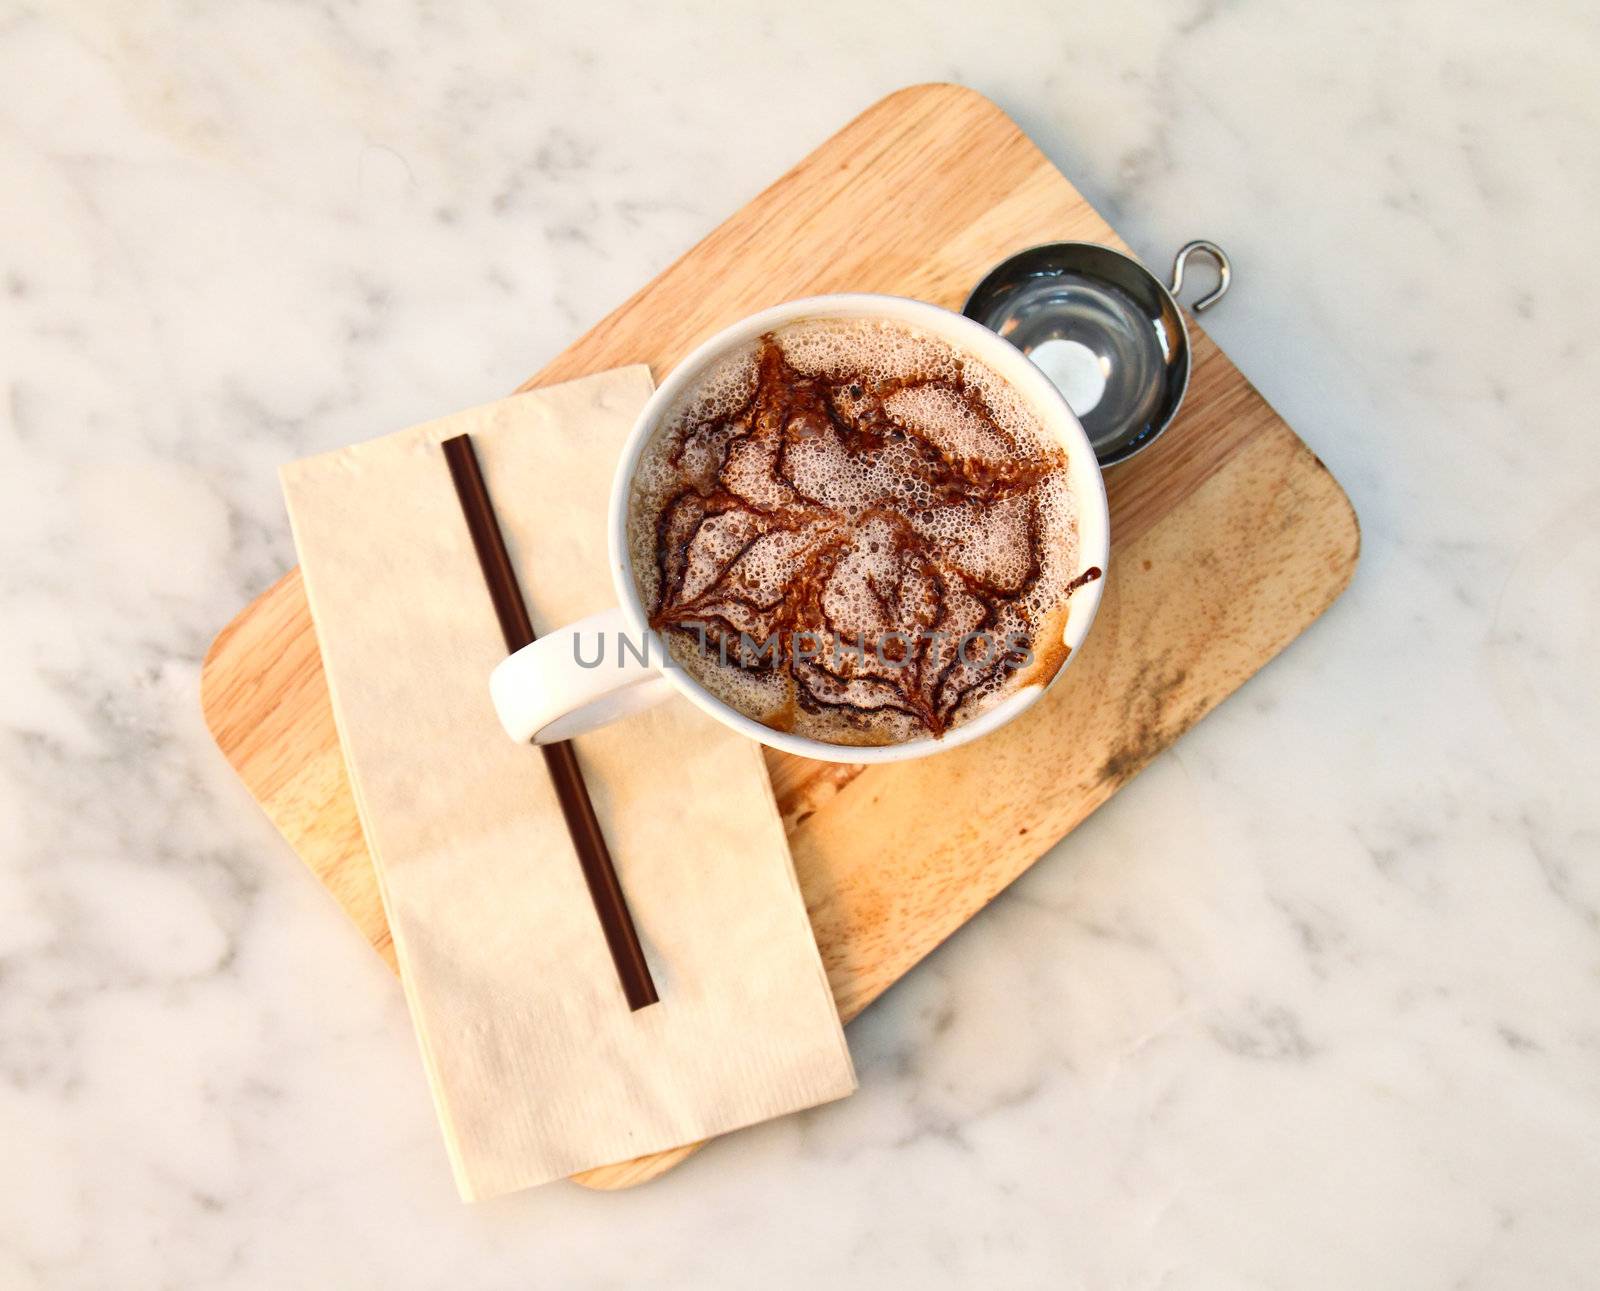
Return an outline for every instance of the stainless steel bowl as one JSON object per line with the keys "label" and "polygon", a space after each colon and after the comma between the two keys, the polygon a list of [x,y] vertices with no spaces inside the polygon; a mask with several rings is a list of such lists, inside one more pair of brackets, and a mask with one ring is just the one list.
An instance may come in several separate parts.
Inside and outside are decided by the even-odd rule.
{"label": "stainless steel bowl", "polygon": [[1133,258],[1102,244],[1066,242],[1037,246],[1007,258],[986,275],[969,296],[962,312],[1013,343],[1050,377],[1084,425],[1102,468],[1126,461],[1154,441],[1173,420],[1187,388],[1191,362],[1188,332],[1176,300],[1189,256],[1200,251],[1214,259],[1220,276],[1217,287],[1193,306],[1198,315],[1222,297],[1231,282],[1231,266],[1225,253],[1212,242],[1196,239],[1177,252],[1170,289]]}

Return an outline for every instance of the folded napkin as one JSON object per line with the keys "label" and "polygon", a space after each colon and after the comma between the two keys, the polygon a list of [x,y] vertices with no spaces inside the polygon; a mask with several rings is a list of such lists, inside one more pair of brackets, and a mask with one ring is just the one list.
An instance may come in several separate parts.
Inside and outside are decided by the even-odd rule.
{"label": "folded napkin", "polygon": [[805,911],[759,749],[679,699],[575,741],[575,747],[662,1000],[634,1014],[628,1010],[540,752],[507,740],[491,706],[486,679],[505,647],[439,443],[469,433],[539,634],[614,603],[605,547],[606,498],[622,441],[652,389],[649,370],[639,365],[532,392],[285,467],[283,485],[355,798],[379,880],[410,1009],[458,1186],[464,1199],[478,1199],[689,1142],[846,1095],[855,1085],[847,1048]]}

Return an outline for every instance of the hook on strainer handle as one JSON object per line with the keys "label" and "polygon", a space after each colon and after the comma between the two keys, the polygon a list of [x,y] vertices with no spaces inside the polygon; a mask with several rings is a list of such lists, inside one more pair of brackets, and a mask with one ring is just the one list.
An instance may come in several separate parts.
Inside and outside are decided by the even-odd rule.
{"label": "hook on strainer handle", "polygon": [[1231,264],[1225,252],[1213,242],[1198,239],[1188,242],[1175,255],[1172,282],[1169,289],[1175,298],[1180,291],[1183,283],[1186,264],[1190,256],[1196,252],[1203,252],[1215,262],[1219,275],[1218,285],[1214,291],[1197,301],[1193,308],[1196,314],[1202,313],[1219,300],[1228,290],[1231,280]]}

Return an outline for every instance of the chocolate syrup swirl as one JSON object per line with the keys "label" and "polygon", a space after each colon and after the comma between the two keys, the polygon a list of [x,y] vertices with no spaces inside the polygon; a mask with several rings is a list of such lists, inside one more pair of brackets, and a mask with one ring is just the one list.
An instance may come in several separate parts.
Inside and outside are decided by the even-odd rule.
{"label": "chocolate syrup swirl", "polygon": [[653,532],[655,578],[649,616],[653,628],[688,645],[673,651],[697,676],[721,667],[767,683],[761,721],[812,735],[825,728],[837,742],[874,743],[943,733],[981,709],[1031,666],[1049,677],[1065,655],[1058,643],[1066,598],[1099,570],[1072,577],[1066,566],[1074,544],[1064,451],[992,407],[998,379],[980,382],[972,365],[951,354],[928,370],[885,372],[883,364],[830,362],[823,373],[796,367],[778,335],[760,338],[748,393],[716,410],[684,417],[668,429],[659,459],[661,480],[641,521]]}

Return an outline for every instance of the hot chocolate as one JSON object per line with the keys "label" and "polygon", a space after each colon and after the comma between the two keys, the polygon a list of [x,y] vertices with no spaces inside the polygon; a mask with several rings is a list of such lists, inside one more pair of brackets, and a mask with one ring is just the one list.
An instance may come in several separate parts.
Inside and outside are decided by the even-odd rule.
{"label": "hot chocolate", "polygon": [[1066,659],[1061,637],[1070,595],[1100,571],[1078,569],[1075,511],[1064,449],[1045,422],[999,375],[943,339],[897,323],[867,319],[820,319],[786,325],[722,360],[668,416],[641,458],[630,502],[628,537],[642,604],[678,664],[721,701],[773,728],[836,744],[877,745],[943,735],[1026,686],[1048,681]]}

